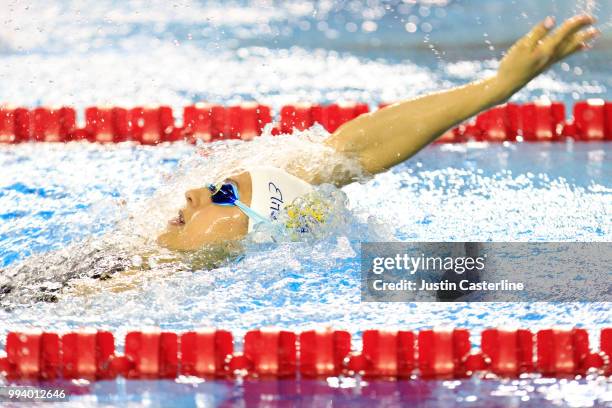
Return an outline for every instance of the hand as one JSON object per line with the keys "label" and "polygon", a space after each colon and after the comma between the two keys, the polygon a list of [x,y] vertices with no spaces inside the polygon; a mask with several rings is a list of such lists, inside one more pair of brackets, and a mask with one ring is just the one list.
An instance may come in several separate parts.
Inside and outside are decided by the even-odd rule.
{"label": "hand", "polygon": [[506,99],[525,85],[532,79],[544,71],[553,64],[581,50],[590,48],[589,41],[597,37],[601,33],[596,28],[590,27],[596,20],[590,15],[578,15],[566,20],[557,30],[550,32],[555,24],[554,18],[548,17],[512,46],[502,60],[496,77],[502,95]]}

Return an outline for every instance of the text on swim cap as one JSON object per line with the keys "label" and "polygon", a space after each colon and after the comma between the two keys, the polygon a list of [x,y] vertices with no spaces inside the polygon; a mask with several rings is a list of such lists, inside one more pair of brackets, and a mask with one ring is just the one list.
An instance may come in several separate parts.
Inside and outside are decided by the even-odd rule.
{"label": "text on swim cap", "polygon": [[269,182],[269,192],[271,193],[270,198],[270,215],[271,219],[276,220],[281,208],[281,204],[284,204],[282,191],[273,182]]}

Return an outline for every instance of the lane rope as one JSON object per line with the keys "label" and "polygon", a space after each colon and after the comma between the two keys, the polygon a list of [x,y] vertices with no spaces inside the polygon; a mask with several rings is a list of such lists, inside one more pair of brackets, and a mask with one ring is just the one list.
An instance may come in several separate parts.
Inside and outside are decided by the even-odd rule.
{"label": "lane rope", "polygon": [[275,329],[260,329],[248,331],[242,341],[242,351],[237,351],[237,342],[230,331],[209,328],[180,333],[151,329],[128,332],[122,354],[117,351],[113,334],[107,331],[82,330],[60,334],[36,330],[7,333],[4,354],[0,355],[0,373],[8,379],[53,380],[61,378],[99,380],[121,377],[132,379],[173,379],[182,375],[213,379],[249,378],[254,379],[321,379],[340,376],[360,376],[373,379],[459,379],[477,375],[487,378],[517,378],[525,373],[560,378],[589,375],[612,376],[612,328],[605,328],[600,331],[598,350],[592,348],[587,330],[581,328],[540,330],[535,333],[526,329],[485,329],[480,334],[480,348],[472,348],[469,331],[465,329],[408,331],[396,330],[364,330],[362,337],[362,346],[359,351],[352,348],[350,332],[340,330],[326,329],[297,332]]}
{"label": "lane rope", "polygon": [[[170,106],[124,108],[120,107],[89,107],[84,110],[84,126],[78,127],[76,109],[69,107],[50,108],[46,107],[28,108],[0,105],[0,143],[89,141],[103,143],[131,141],[143,144],[154,145],[164,142],[188,141],[193,143],[198,139],[207,142],[226,139],[236,139],[249,140],[261,134],[266,125],[271,126],[272,135],[289,134],[297,130],[306,130],[316,123],[333,133],[342,124],[370,111],[370,106],[363,103],[351,103],[320,105],[303,103],[283,106],[275,117],[270,107],[254,102],[231,106],[200,103],[184,107],[182,113],[182,121],[178,121]],[[484,112],[443,134],[436,143],[460,143],[470,141],[503,142],[525,141],[530,142],[547,141],[612,141],[612,102],[599,99],[590,99],[574,103],[571,117],[567,117],[565,104],[558,102],[507,103]],[[378,108],[384,108],[390,104],[380,104]]]}

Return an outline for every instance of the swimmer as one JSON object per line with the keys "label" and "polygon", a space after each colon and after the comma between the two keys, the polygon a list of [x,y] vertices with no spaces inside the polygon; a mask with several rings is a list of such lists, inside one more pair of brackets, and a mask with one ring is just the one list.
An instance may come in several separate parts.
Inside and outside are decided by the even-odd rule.
{"label": "swimmer", "polygon": [[[596,20],[589,15],[579,15],[567,20],[554,31],[555,19],[548,17],[512,46],[500,62],[498,70],[494,76],[462,86],[400,102],[374,112],[362,115],[340,127],[323,142],[329,149],[357,160],[364,171],[370,174],[381,173],[410,158],[449,129],[484,110],[503,103],[535,77],[559,61],[579,51],[590,48],[589,42],[599,35],[599,31],[591,26]],[[308,171],[298,166],[289,172],[275,167],[253,167],[222,181],[214,180],[203,180],[203,186],[186,192],[186,203],[157,240],[160,245],[173,250],[194,250],[206,245],[239,240],[258,225],[272,223],[297,198],[309,193],[315,184],[332,183],[340,187],[356,180],[348,176],[325,176],[326,171]],[[298,216],[317,219],[320,215],[316,210],[306,214],[297,210]]]}

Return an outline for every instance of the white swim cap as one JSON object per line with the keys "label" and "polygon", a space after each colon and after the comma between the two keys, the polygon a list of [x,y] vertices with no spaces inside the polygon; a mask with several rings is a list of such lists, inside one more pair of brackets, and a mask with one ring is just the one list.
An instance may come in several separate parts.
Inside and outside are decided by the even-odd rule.
{"label": "white swim cap", "polygon": [[[294,176],[279,168],[268,166],[262,166],[247,169],[251,175],[252,189],[252,199],[249,207],[257,213],[269,218],[271,220],[275,220],[283,209],[297,198],[310,192],[314,189],[310,184]],[[251,218],[249,218],[248,231],[251,232],[256,222]]]}

